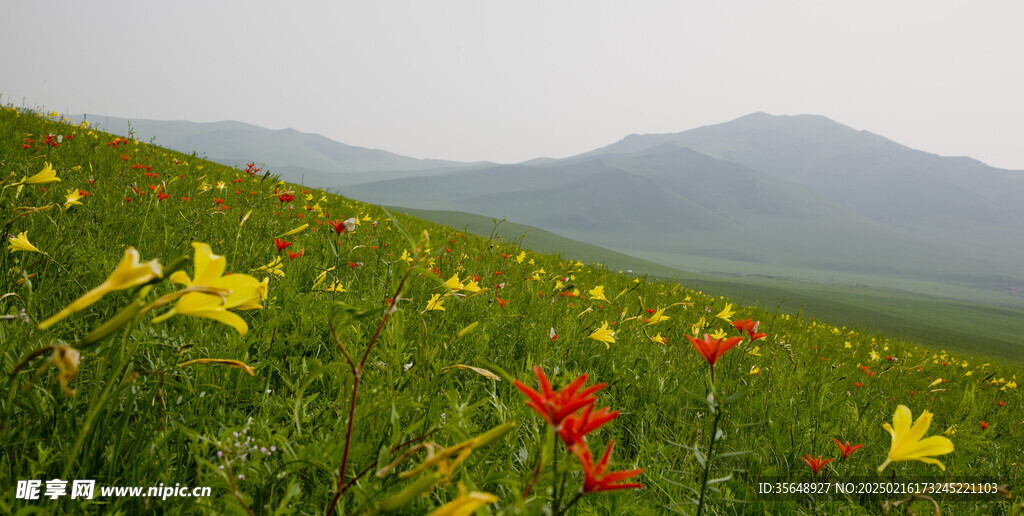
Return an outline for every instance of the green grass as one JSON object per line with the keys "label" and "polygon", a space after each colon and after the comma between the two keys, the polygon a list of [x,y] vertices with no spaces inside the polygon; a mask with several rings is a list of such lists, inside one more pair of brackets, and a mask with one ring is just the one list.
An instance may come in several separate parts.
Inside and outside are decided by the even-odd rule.
{"label": "green grass", "polygon": [[622,272],[627,271],[639,275],[647,275],[663,279],[669,279],[686,274],[676,269],[607,249],[562,237],[554,233],[523,224],[462,212],[423,210],[394,206],[388,208],[435,223],[464,231],[470,234],[491,238],[497,238],[537,252],[558,254],[567,259],[582,260],[599,264],[612,271]]}
{"label": "green grass", "polygon": [[985,356],[995,360],[1009,360],[1020,365],[1024,356],[1021,338],[1024,333],[1024,310],[957,301],[890,289],[757,278],[745,278],[741,280],[715,279],[696,279],[687,283],[695,288],[725,295],[740,303],[760,306],[768,310],[778,307],[782,313],[799,313],[806,317],[836,324],[872,330],[887,337],[923,343],[931,347]]}
{"label": "green grass", "polygon": [[[1022,450],[1020,367],[964,353],[947,352],[755,307],[734,306],[733,320],[752,318],[768,336],[754,342],[745,339],[722,356],[713,370],[718,402],[736,395],[723,412],[712,412],[707,402],[709,367],[685,336],[718,330],[737,336],[732,325],[717,317],[732,301],[650,276],[623,274],[522,247],[505,239],[490,240],[361,203],[135,142],[113,144],[113,136],[11,108],[0,109],[0,212],[4,243],[24,232],[40,252],[0,250],[1,315],[0,355],[0,495],[0,513],[99,513],[324,514],[342,483],[338,514],[368,514],[391,503],[396,514],[425,514],[458,497],[459,487],[496,496],[480,513],[543,514],[557,496],[566,505],[583,484],[579,461],[551,451],[556,438],[511,380],[537,387],[531,367],[540,365],[558,389],[582,374],[607,386],[596,395],[596,405],[620,412],[617,418],[588,434],[586,443],[596,454],[614,439],[610,470],[645,469],[636,479],[646,488],[584,495],[571,514],[662,514],[673,508],[696,513],[686,502],[701,486],[706,464],[696,452],[717,443],[707,479],[725,478],[706,501],[705,514],[876,514],[883,499],[756,501],[757,475],[808,476],[802,455],[838,457],[833,437],[865,447],[821,472],[829,479],[994,476],[1017,496],[1012,501],[940,502],[947,514],[1021,514]],[[155,322],[176,300],[127,320],[93,345],[81,345],[86,336],[138,302],[146,305],[184,288],[164,278],[144,288],[119,289],[46,330],[37,325],[105,281],[130,245],[168,268],[184,255],[184,274],[195,276],[192,242],[204,242],[226,259],[227,272],[265,278],[264,265],[281,256],[283,277],[272,275],[262,309],[238,312],[248,333],[214,320],[177,315]],[[940,457],[947,469],[915,461],[892,463],[881,477],[875,471],[888,455],[890,437],[882,428],[901,404],[935,414],[928,436],[950,429],[956,451]],[[18,480],[93,479],[101,486],[210,486],[209,498],[106,497],[89,500],[16,500]],[[449,466],[451,479],[400,503],[394,498],[446,464],[402,478],[428,457],[421,444],[438,453],[508,422],[514,429]],[[77,346],[81,356],[69,396],[61,387],[51,352]],[[431,298],[449,293],[441,283],[455,275],[464,283],[474,274],[483,292],[444,297],[444,310],[427,310]],[[51,162],[61,182],[11,187],[43,169]],[[355,231],[337,235],[325,221],[359,217]],[[354,378],[346,354],[358,362],[367,354],[353,410]],[[589,337],[606,323],[616,334],[608,346]],[[62,207],[71,188],[90,191],[78,206]],[[253,367],[253,374],[225,364],[188,362],[204,359],[233,360]],[[642,320],[660,307],[670,319],[648,326]],[[382,318],[401,283],[398,310]],[[50,134],[66,136],[57,146],[39,145]],[[472,370],[469,365],[498,375],[498,381]],[[278,200],[284,191],[294,191],[293,202]],[[293,243],[279,252],[274,237]],[[927,502],[914,502],[914,511],[928,510]],[[344,461],[349,423],[352,443]]]}
{"label": "green grass", "polygon": [[[559,252],[566,257],[601,264],[613,271],[630,271],[680,283],[693,288],[727,296],[739,303],[759,306],[766,310],[794,315],[798,314],[835,325],[860,328],[888,337],[926,344],[932,347],[986,356],[993,359],[1009,360],[1021,365],[1024,347],[1024,307],[986,304],[922,294],[911,291],[819,281],[815,282],[747,275],[740,277],[721,274],[701,274],[672,268],[614,251],[569,239],[531,226],[496,220],[491,218],[460,212],[437,211],[392,207],[398,211],[485,237],[494,235],[540,252]],[[940,285],[931,285],[938,294],[943,292]]]}

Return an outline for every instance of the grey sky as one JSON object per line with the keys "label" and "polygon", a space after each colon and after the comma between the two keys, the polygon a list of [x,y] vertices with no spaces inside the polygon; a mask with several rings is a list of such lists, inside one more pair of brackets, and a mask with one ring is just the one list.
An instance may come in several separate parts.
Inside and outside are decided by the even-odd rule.
{"label": "grey sky", "polygon": [[725,121],[756,111],[783,114],[816,113],[919,149],[945,155],[969,155],[998,167],[1024,169],[1024,69],[1022,65],[1024,2],[881,1],[617,2],[586,1],[316,2],[87,2],[18,0],[0,4],[0,101],[72,113],[84,112],[133,118],[242,121],[268,127],[319,133],[345,143],[423,158],[515,162],[542,156],[563,157],[609,144],[628,134],[674,132]]}

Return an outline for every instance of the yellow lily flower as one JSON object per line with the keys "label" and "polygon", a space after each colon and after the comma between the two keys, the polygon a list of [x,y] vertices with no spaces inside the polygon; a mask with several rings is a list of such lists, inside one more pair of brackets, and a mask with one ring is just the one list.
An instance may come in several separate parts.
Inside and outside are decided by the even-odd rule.
{"label": "yellow lily flower", "polygon": [[648,326],[656,324],[671,318],[663,315],[666,308],[659,308],[644,324]]}
{"label": "yellow lily flower", "polygon": [[334,282],[332,285],[325,289],[325,291],[330,292],[334,292],[341,293],[346,292],[341,283],[342,282]]}
{"label": "yellow lily flower", "polygon": [[201,292],[190,292],[182,296],[170,310],[152,320],[159,323],[175,314],[213,319],[233,327],[243,336],[248,332],[248,325],[241,317],[229,310],[260,308],[259,303],[267,297],[268,279],[260,282],[253,277],[245,274],[223,275],[226,264],[226,257],[213,254],[209,245],[201,242],[193,242],[194,254],[194,277],[190,278],[182,271],[177,271],[169,277],[170,282],[181,284],[187,287],[200,286],[224,290],[229,292],[224,298]]}
{"label": "yellow lily flower", "polygon": [[460,281],[456,273],[443,284],[449,289],[457,292],[464,289],[464,285]]}
{"label": "yellow lily flower", "polygon": [[615,342],[614,334],[615,332],[609,328],[608,322],[603,322],[602,326],[591,334],[588,338],[606,343],[606,348],[610,348],[610,344]]}
{"label": "yellow lily flower", "polygon": [[463,290],[473,293],[479,292],[481,289],[476,281],[471,281],[463,286]]}
{"label": "yellow lily flower", "polygon": [[39,324],[38,329],[44,330],[52,326],[64,318],[93,304],[109,292],[126,289],[146,283],[155,278],[162,277],[162,267],[156,259],[143,263],[139,261],[139,253],[135,248],[130,247],[125,250],[124,256],[115,271],[111,273],[105,281],[76,300],[56,314]]}
{"label": "yellow lily flower", "polygon": [[932,420],[933,414],[925,410],[911,426],[912,414],[910,408],[904,405],[899,405],[894,415],[892,425],[885,423],[882,427],[889,432],[892,438],[890,450],[886,459],[877,469],[880,474],[889,463],[899,461],[916,460],[937,465],[945,472],[945,467],[943,463],[929,456],[948,454],[954,451],[953,443],[947,438],[940,436],[933,436],[922,439],[929,427]]}
{"label": "yellow lily flower", "polygon": [[61,181],[61,179],[56,176],[56,171],[53,169],[51,164],[48,162],[44,164],[44,168],[38,173],[30,177],[22,179],[19,184],[26,185],[35,185]]}
{"label": "yellow lily flower", "polygon": [[279,277],[284,277],[283,264],[281,257],[278,255],[272,261],[267,264],[256,269],[256,271],[260,271],[275,275]]}
{"label": "yellow lily flower", "polygon": [[588,291],[588,293],[591,299],[607,301],[603,291],[603,286],[598,286]]}
{"label": "yellow lily flower", "polygon": [[445,311],[445,308],[443,306],[443,300],[439,294],[435,294],[429,299],[426,310],[434,310]]}
{"label": "yellow lily flower", "polygon": [[63,209],[67,209],[73,205],[81,205],[80,199],[84,198],[83,197],[78,189],[73,189],[68,190],[68,191]]}
{"label": "yellow lily flower", "polygon": [[727,303],[724,309],[715,316],[716,317],[724,320],[730,322],[732,316],[736,313],[732,309],[732,303]]}
{"label": "yellow lily flower", "polygon": [[27,231],[23,231],[15,237],[9,237],[9,245],[8,249],[13,252],[16,251],[21,251],[43,253],[32,244],[31,244],[27,237]]}
{"label": "yellow lily flower", "polygon": [[469,516],[475,513],[477,509],[487,504],[497,503],[498,498],[492,494],[488,493],[475,491],[467,494],[464,487],[460,484],[459,489],[460,493],[458,497],[450,502],[430,512],[427,516]]}

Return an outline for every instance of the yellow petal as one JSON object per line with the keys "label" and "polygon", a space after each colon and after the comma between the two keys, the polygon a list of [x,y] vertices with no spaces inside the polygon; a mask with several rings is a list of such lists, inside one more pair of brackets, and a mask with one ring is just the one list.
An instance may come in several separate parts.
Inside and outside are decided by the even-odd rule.
{"label": "yellow petal", "polygon": [[52,182],[58,182],[62,180],[55,176],[57,175],[51,164],[47,162],[44,164],[44,168],[38,173],[30,177],[23,179],[22,184],[33,185],[44,184]]}
{"label": "yellow petal", "polygon": [[248,325],[241,317],[234,313],[223,309],[191,310],[187,312],[178,310],[177,305],[174,310],[178,314],[211,319],[228,325],[234,328],[239,334],[244,336],[248,330]]}
{"label": "yellow petal", "polygon": [[492,494],[480,492],[473,492],[468,494],[463,494],[454,500],[432,511],[428,516],[468,516],[472,514],[479,508],[487,504],[496,503],[499,499]]}
{"label": "yellow petal", "polygon": [[191,279],[185,271],[178,270],[171,274],[172,275],[168,278],[170,282],[183,285],[187,287],[191,285]]}
{"label": "yellow petal", "polygon": [[55,324],[64,318],[91,305],[110,292],[140,285],[162,275],[162,268],[156,259],[140,264],[138,251],[134,247],[129,247],[120,263],[105,281],[85,294],[53,316],[42,322],[37,328],[44,330]]}

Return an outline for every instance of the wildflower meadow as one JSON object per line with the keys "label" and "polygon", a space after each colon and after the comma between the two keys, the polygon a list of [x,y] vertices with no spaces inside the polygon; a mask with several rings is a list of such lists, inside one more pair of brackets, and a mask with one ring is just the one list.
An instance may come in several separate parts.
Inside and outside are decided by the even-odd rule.
{"label": "wildflower meadow", "polygon": [[[662,278],[640,276],[479,236],[285,181],[254,161],[233,168],[65,121],[59,116],[6,106],[0,109],[0,363],[0,513],[377,514],[1024,514],[1024,400],[1018,385],[1022,364],[954,353],[765,308],[737,306],[728,299]],[[112,486],[170,489],[171,497],[100,489]],[[79,491],[79,481],[94,481],[94,492]]]}

